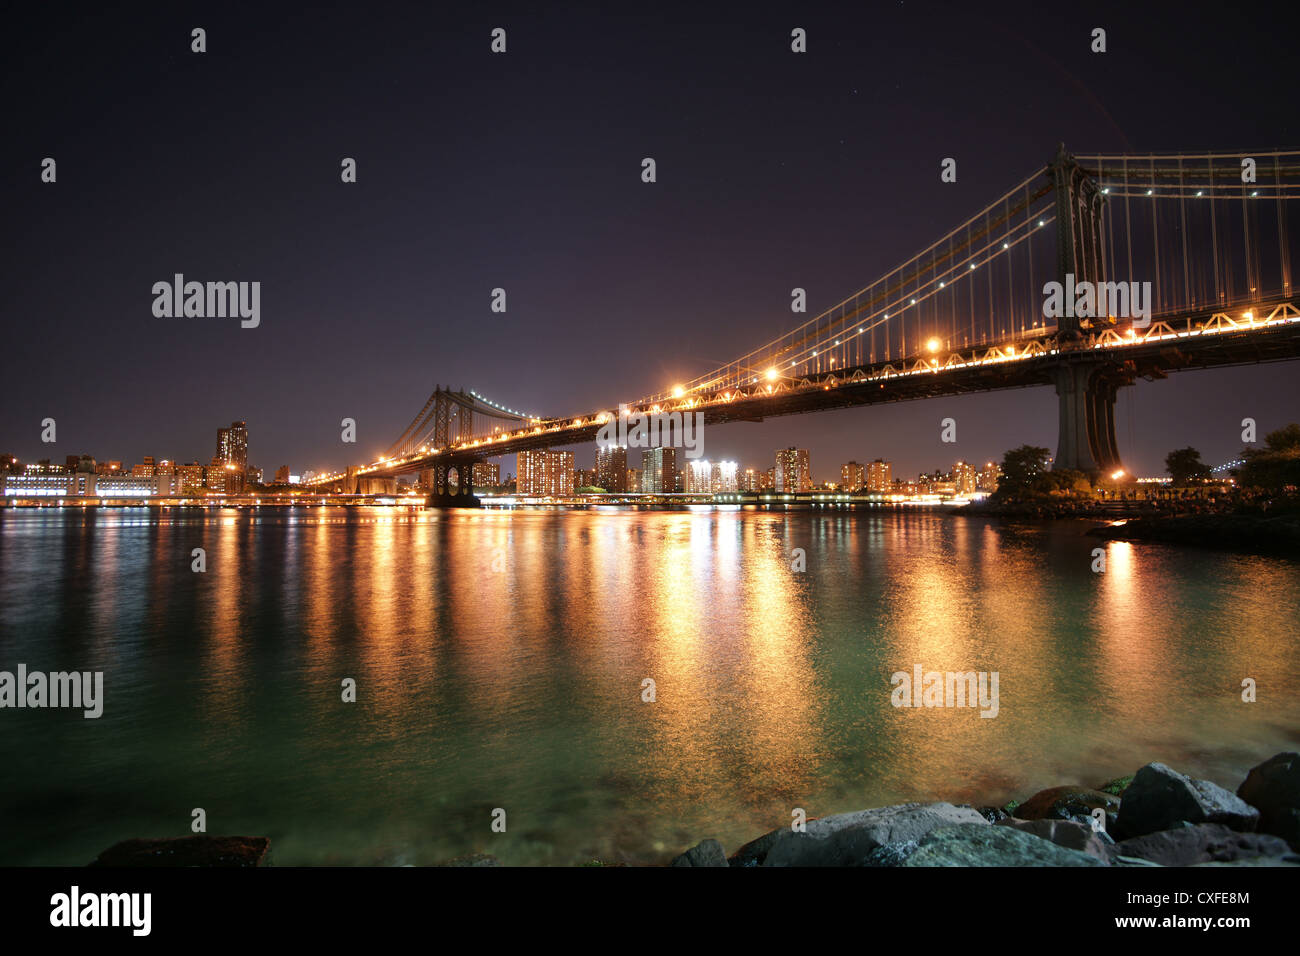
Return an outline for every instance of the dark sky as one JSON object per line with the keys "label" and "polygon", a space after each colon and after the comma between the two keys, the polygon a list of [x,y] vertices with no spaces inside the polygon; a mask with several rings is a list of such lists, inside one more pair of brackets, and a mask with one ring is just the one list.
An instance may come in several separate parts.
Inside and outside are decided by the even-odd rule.
{"label": "dark sky", "polygon": [[[338,466],[374,456],[402,431],[435,383],[464,386],[531,413],[570,414],[609,407],[709,370],[791,326],[790,288],[808,288],[810,314],[863,287],[1050,159],[1059,140],[1081,153],[1296,147],[1292,37],[1267,8],[1052,4],[778,4],[612,4],[540,14],[532,4],[340,4],[295,14],[268,3],[105,7],[80,16],[57,4],[12,6],[4,15],[0,225],[4,235],[1,448],[26,460],[78,453],[137,462],[142,455],[208,460],[219,425],[248,420],[251,462],[267,469]],[[810,447],[815,478],[830,478],[844,459],[893,458],[897,474],[993,457],[1024,441],[1056,448],[1056,396],[1044,388],[770,420],[710,429],[705,453],[767,468],[780,445]],[[1297,366],[1188,373],[1122,391],[1118,414],[1120,450],[1134,472],[1159,474],[1166,451],[1191,443],[1213,464],[1240,450],[1240,419],[1257,417],[1262,431],[1300,418]],[[234,319],[154,318],[151,285],[178,272],[197,280],[261,281],[261,327],[245,330]],[[957,418],[959,444],[940,444],[939,420]],[[958,158],[958,183],[939,183],[939,161]],[[357,419],[359,444],[340,443],[341,418]],[[341,158],[356,157],[359,183],[340,183]],[[809,53],[790,53],[790,30],[807,29]],[[1108,53],[1089,52],[1094,26],[1108,29]],[[208,53],[190,53],[192,27],[207,29]],[[42,418],[57,419],[58,444],[40,443]],[[657,159],[658,183],[640,182],[642,157]],[[492,55],[489,32],[507,29],[508,53]],[[57,184],[39,182],[43,157],[57,159]],[[489,311],[491,289],[507,289],[508,313]]]}

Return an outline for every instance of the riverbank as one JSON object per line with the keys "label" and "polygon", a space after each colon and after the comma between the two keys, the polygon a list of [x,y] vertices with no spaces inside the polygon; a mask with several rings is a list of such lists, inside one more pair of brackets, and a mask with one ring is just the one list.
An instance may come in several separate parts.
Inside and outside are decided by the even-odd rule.
{"label": "riverbank", "polygon": [[1245,514],[1200,514],[1140,517],[1094,528],[1088,533],[1107,540],[1154,542],[1257,553],[1300,556],[1300,515],[1292,513],[1272,516]]}
{"label": "riverbank", "polygon": [[[1233,792],[1211,781],[1189,777],[1161,763],[1148,763],[1134,774],[1093,787],[1070,785],[1053,787],[999,807],[960,805],[945,802],[901,804],[811,819],[774,829],[727,855],[720,841],[708,838],[665,863],[675,867],[841,866],[845,867],[1022,866],[1300,866],[1300,753],[1282,752],[1253,767]],[[193,836],[169,839],[131,839],[107,848],[90,866],[127,867],[187,866],[256,867],[268,864],[269,841],[264,837]],[[491,854],[471,853],[435,865],[458,867],[500,866]],[[622,865],[593,860],[587,866]]]}
{"label": "riverbank", "polygon": [[941,802],[903,804],[809,820],[800,831],[794,825],[778,828],[748,843],[727,858],[717,840],[706,840],[671,860],[671,866],[905,866],[1300,866],[1300,753],[1279,753],[1251,770],[1234,793],[1210,781],[1190,778],[1160,763],[1148,763],[1134,774],[1093,788],[1075,785],[1058,786],[1001,807],[974,807]]}

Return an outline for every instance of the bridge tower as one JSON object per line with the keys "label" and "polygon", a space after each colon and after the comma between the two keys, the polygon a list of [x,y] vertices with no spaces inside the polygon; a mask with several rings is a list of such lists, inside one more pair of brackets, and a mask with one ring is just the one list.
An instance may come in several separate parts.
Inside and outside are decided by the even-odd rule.
{"label": "bridge tower", "polygon": [[[458,457],[439,460],[430,470],[432,479],[428,501],[429,507],[481,507],[480,499],[473,495],[472,474],[475,457]],[[435,448],[448,449],[454,437],[468,437],[473,431],[472,399],[462,390],[458,393],[439,387],[435,389],[433,416],[434,417],[433,444]],[[454,471],[455,481],[451,480]]]}
{"label": "bridge tower", "polygon": [[[1057,319],[1061,361],[1051,370],[1058,398],[1059,410],[1058,448],[1053,468],[1105,474],[1122,468],[1114,430],[1114,407],[1118,387],[1132,384],[1132,373],[1117,363],[1093,359],[1078,316],[1072,314]],[[1096,284],[1105,281],[1102,223],[1103,197],[1096,183],[1062,144],[1048,170],[1056,193],[1057,277],[1064,290],[1085,281]]]}

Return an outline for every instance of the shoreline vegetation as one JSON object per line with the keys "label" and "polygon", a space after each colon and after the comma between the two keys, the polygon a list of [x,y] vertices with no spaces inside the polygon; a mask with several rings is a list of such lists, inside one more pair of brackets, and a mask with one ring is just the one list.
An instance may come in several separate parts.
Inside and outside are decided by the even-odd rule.
{"label": "shoreline vegetation", "polygon": [[[1026,520],[1087,519],[1103,522],[1088,533],[1102,539],[1150,542],[1269,554],[1300,555],[1300,424],[1290,424],[1266,435],[1261,445],[1244,449],[1239,460],[1216,470],[1207,467],[1195,448],[1178,449],[1166,455],[1167,484],[1136,482],[1120,468],[1107,474],[1051,469],[1048,448],[1024,445],[1009,451],[1003,457],[997,490],[987,498],[956,510],[960,514]],[[1254,443],[1253,425],[1243,438]]]}
{"label": "shoreline vegetation", "polygon": [[[1097,786],[1061,785],[1000,806],[908,803],[839,814],[779,827],[741,846],[728,856],[719,840],[707,839],[656,865],[675,867],[813,866],[817,867],[1092,866],[1300,866],[1300,753],[1281,752],[1252,768],[1234,792],[1210,781],[1192,778],[1156,761],[1132,774]],[[266,837],[202,836],[125,840],[102,852],[90,867],[252,867],[269,865],[270,842]],[[433,865],[445,867],[501,866],[490,853],[473,852]],[[592,860],[579,866],[622,866],[626,863]]]}

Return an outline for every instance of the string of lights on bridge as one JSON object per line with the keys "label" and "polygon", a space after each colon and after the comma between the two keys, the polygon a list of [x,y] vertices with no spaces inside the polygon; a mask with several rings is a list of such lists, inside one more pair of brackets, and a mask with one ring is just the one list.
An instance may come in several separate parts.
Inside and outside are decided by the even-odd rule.
{"label": "string of lights on bridge", "polygon": [[[1042,272],[1057,263],[1057,245],[1045,227],[1055,222],[1056,201],[1041,168],[881,278],[782,335],[709,373],[618,407],[633,412],[692,409],[801,390],[879,381],[997,362],[1013,362],[1051,353],[1059,347],[1043,309]],[[1079,155],[1077,161],[1106,205],[1097,276],[1140,276],[1150,265],[1134,259],[1154,257],[1154,308],[1146,327],[1117,328],[1113,314],[1090,326],[1086,348],[1103,349],[1185,339],[1300,322],[1291,294],[1283,201],[1300,198],[1294,186],[1300,173],[1300,152],[1256,152],[1259,181],[1243,185],[1236,155],[1127,156]],[[403,456],[401,462],[456,449],[476,449],[542,433],[561,433],[603,423],[609,413],[541,419],[469,390],[475,402],[527,421],[527,427]],[[1276,201],[1281,280],[1277,289],[1261,289],[1260,215],[1270,215]],[[1214,214],[1215,201],[1232,198],[1266,200],[1243,207],[1241,229]],[[1204,232],[1193,252],[1208,259],[1205,250],[1214,249],[1213,263],[1189,259],[1187,230],[1194,225]],[[1245,240],[1245,271],[1228,254],[1228,242]],[[1190,209],[1207,209],[1194,223]]]}
{"label": "string of lights on bridge", "polygon": [[531,420],[541,420],[536,416],[509,408],[482,395],[472,389],[468,392],[477,400],[504,412]]}

